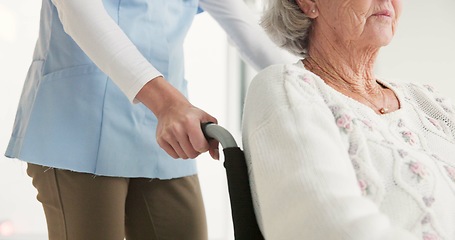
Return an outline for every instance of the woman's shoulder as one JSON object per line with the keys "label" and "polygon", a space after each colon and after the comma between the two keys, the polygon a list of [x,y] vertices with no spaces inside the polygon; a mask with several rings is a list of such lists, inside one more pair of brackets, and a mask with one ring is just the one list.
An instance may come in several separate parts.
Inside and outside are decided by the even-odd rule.
{"label": "woman's shoulder", "polygon": [[441,94],[435,86],[430,83],[424,83],[416,81],[406,81],[394,79],[389,79],[384,82],[387,84],[398,90],[405,92],[403,93],[415,92],[419,92],[420,94],[429,95],[441,95]]}
{"label": "woman's shoulder", "polygon": [[446,95],[443,94],[438,88],[433,85],[429,83],[413,82],[394,82],[390,83],[395,89],[400,91],[403,95],[405,100],[416,106],[424,112],[434,114],[438,112],[438,115],[446,115],[444,114],[455,115],[455,110],[452,99]]}
{"label": "woman's shoulder", "polygon": [[397,81],[393,82],[389,81],[388,84],[404,94],[408,99],[423,99],[421,98],[430,99],[428,100],[433,99],[433,100],[441,98],[448,98],[443,94],[433,85],[429,83],[413,82]]}
{"label": "woman's shoulder", "polygon": [[[300,61],[296,63],[280,64],[272,65],[259,72],[253,79],[249,87],[249,94],[253,94],[257,92],[262,95],[266,93],[283,97],[300,97],[307,98],[315,95],[318,90],[316,82],[315,75],[309,71],[305,69]],[[266,96],[270,98],[270,95]]]}
{"label": "woman's shoulder", "polygon": [[284,109],[295,109],[305,104],[310,104],[317,101],[318,102],[324,104],[320,91],[316,84],[315,75],[304,68],[298,64],[279,64],[270,66],[259,72],[253,79],[248,88],[245,104],[244,114],[248,116],[255,115],[258,119],[265,118]]}
{"label": "woman's shoulder", "polygon": [[280,76],[281,80],[287,78],[297,78],[301,76],[307,75],[311,73],[310,71],[306,70],[300,60],[298,62],[292,63],[287,63],[277,64],[271,65],[260,71],[258,73],[254,78],[253,81],[258,81],[255,79],[272,79],[270,78],[277,80],[276,76]]}

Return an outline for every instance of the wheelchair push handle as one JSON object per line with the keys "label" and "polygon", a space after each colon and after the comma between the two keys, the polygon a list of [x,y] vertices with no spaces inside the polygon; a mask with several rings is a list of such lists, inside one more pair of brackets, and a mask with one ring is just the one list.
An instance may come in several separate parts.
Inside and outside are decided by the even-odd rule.
{"label": "wheelchair push handle", "polygon": [[238,146],[234,138],[229,131],[222,127],[214,123],[209,122],[207,123],[202,123],[201,126],[203,132],[205,137],[208,139],[214,139],[218,141],[219,141],[223,148],[225,148],[238,147]]}

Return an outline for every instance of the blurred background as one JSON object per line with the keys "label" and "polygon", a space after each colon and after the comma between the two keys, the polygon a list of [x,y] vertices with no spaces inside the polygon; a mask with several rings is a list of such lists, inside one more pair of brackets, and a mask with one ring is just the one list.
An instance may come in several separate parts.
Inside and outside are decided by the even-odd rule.
{"label": "blurred background", "polygon": [[[0,240],[46,240],[46,226],[43,212],[36,198],[36,190],[32,187],[30,178],[25,173],[26,165],[16,160],[8,159],[3,156],[12,130],[16,109],[37,36],[40,6],[41,2],[37,0],[22,0],[18,1],[0,0]],[[382,50],[377,66],[378,75],[399,80],[431,83],[444,94],[455,100],[455,76],[453,72],[455,68],[455,0],[436,0],[430,1],[418,0],[404,1],[403,13],[397,33],[393,42]],[[191,102],[218,118],[220,124],[227,128],[241,144],[240,127],[243,97],[249,82],[256,72],[240,59],[235,49],[231,47],[225,34],[206,12],[197,16],[185,43],[186,51],[186,77],[189,82]],[[226,181],[222,161],[211,160],[207,153],[199,158],[198,164],[208,219],[209,235],[210,240],[224,240],[233,239],[233,235]],[[260,14],[261,4],[259,0],[249,0],[248,4],[256,14]]]}

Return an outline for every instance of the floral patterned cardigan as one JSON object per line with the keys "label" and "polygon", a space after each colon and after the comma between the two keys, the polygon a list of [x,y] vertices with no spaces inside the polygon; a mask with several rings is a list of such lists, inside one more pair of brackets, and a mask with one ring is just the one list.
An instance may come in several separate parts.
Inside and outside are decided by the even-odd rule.
{"label": "floral patterned cardigan", "polygon": [[367,240],[383,239],[416,240],[455,239],[455,118],[453,106],[429,86],[410,83],[379,81],[394,91],[400,102],[400,109],[380,116],[363,104],[338,92],[324,83],[322,79],[304,68],[302,62],[292,64],[271,66],[258,74],[250,85],[245,105],[243,124],[243,145],[249,168],[256,213],[262,231],[266,239],[306,239],[351,239]]}

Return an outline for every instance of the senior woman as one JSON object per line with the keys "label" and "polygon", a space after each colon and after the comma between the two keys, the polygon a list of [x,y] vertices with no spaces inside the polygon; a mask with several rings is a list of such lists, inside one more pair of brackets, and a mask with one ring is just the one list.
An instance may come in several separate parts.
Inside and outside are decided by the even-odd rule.
{"label": "senior woman", "polygon": [[244,148],[251,172],[252,189],[258,221],[266,239],[284,239],[326,240],[339,239],[368,240],[455,239],[455,120],[453,107],[431,87],[414,83],[395,82],[375,76],[374,65],[380,49],[392,41],[401,9],[400,0],[271,0],[261,22],[271,37],[280,45],[305,59],[294,64],[272,66],[259,73],[250,85],[244,109],[243,136]]}

